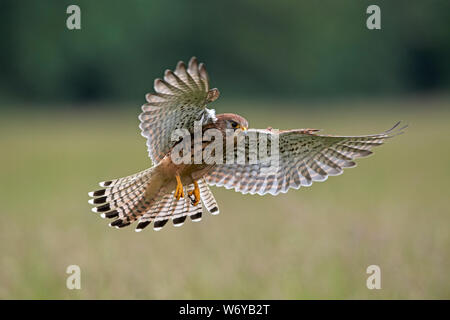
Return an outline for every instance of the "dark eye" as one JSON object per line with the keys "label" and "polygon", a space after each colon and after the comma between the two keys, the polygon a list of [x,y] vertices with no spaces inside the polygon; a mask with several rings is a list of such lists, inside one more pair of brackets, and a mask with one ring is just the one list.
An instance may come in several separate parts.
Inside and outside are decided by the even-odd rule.
{"label": "dark eye", "polygon": [[232,121],[231,124],[232,128],[237,128],[238,127],[238,123],[234,121]]}

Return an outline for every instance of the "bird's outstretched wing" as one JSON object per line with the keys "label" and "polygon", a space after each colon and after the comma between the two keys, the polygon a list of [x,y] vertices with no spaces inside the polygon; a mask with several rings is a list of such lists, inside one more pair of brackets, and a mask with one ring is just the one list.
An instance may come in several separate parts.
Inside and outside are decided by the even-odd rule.
{"label": "bird's outstretched wing", "polygon": [[[329,176],[343,174],[343,168],[356,166],[354,159],[370,155],[373,147],[383,144],[385,140],[401,133],[407,126],[400,127],[400,122],[384,133],[364,136],[333,136],[316,134],[314,130],[301,130],[303,129],[280,131],[250,129],[245,137],[244,143],[245,149],[244,163],[216,164],[206,177],[207,184],[220,186],[244,193],[257,194],[263,195],[268,193],[275,195],[281,192],[285,193],[291,188],[297,189],[303,186],[309,186],[315,181],[325,181]],[[266,136],[268,153],[276,158],[278,163],[263,161],[261,157],[251,163],[250,158],[251,150],[250,141],[251,131],[259,136]],[[278,147],[272,154],[270,151],[274,138],[278,139]]]}
{"label": "bird's outstretched wing", "polygon": [[194,122],[201,120],[204,124],[214,119],[214,110],[207,110],[206,105],[209,101],[213,101],[217,96],[210,97],[211,93],[217,94],[219,91],[211,92],[209,89],[209,81],[205,66],[203,63],[198,64],[198,60],[194,57],[189,61],[188,68],[181,60],[177,65],[175,71],[165,70],[164,79],[155,79],[154,86],[155,93],[146,94],[147,103],[142,106],[142,112],[139,117],[140,123],[141,134],[147,138],[147,145],[150,157],[155,165],[169,152],[173,144],[171,137],[172,133],[177,129],[182,129],[193,130]]}

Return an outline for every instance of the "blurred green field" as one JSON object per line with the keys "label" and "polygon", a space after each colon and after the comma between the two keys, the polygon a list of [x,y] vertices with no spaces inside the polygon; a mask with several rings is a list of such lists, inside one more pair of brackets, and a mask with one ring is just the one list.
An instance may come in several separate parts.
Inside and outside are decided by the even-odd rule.
{"label": "blurred green field", "polygon": [[[27,110],[4,114],[0,119],[0,179],[1,215],[0,298],[5,299],[107,299],[310,299],[357,299],[450,298],[450,215],[449,202],[450,154],[449,99],[411,100],[371,102],[372,108],[360,108],[362,102],[337,103],[327,110],[321,105],[280,105],[275,102],[266,105],[220,104],[217,112],[236,112],[248,118],[252,127],[296,128],[300,127],[323,128],[329,134],[362,134],[377,133],[389,128],[399,119],[411,124],[407,132],[375,150],[375,155],[358,161],[358,167],[328,181],[275,197],[242,195],[230,190],[213,188],[221,210],[218,216],[205,215],[201,223],[186,222],[182,229],[168,225],[157,233],[150,229],[136,234],[133,228],[118,230],[107,227],[107,222],[90,211],[87,192],[95,189],[98,181],[131,174],[149,166],[144,139],[139,134],[137,115],[140,108],[124,112],[88,107],[79,113],[61,112],[34,113]],[[82,290],[66,289],[66,267],[73,264],[80,265],[82,274]],[[382,290],[366,289],[366,268],[373,264],[380,265],[382,274]]]}

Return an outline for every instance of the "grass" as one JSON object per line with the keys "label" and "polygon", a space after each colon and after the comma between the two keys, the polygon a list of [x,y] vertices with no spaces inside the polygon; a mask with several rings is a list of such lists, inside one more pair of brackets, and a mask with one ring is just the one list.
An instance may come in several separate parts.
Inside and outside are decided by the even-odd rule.
{"label": "grass", "polygon": [[[187,222],[182,228],[167,226],[157,233],[150,229],[136,234],[133,228],[118,230],[107,227],[107,222],[89,211],[87,192],[95,189],[98,181],[134,173],[150,165],[143,139],[137,127],[137,110],[124,113],[105,110],[72,114],[67,112],[32,112],[8,114],[0,119],[0,168],[1,222],[0,299],[41,299],[166,299],[281,299],[328,298],[347,299],[450,298],[449,276],[450,262],[449,203],[450,153],[449,100],[418,101],[417,100],[372,102],[369,108],[359,109],[361,103],[337,104],[332,108],[300,109],[298,105],[252,108],[237,104],[220,106],[220,111],[238,112],[249,119],[251,127],[295,128],[300,127],[326,128],[326,133],[347,134],[376,133],[387,129],[398,120],[406,120],[411,125],[407,133],[376,149],[375,156],[358,161],[358,167],[328,181],[275,197],[242,195],[229,190],[212,188],[222,210],[219,216],[206,215],[200,223]],[[72,264],[80,265],[82,274],[82,290],[66,289],[66,267]],[[382,290],[366,289],[366,268],[373,264],[380,265],[382,274]]]}

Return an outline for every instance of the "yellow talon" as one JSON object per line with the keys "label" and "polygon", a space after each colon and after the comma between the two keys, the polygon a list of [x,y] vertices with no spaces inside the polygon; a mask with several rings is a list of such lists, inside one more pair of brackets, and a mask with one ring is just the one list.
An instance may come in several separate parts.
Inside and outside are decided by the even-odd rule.
{"label": "yellow talon", "polygon": [[177,200],[177,202],[180,198],[184,197],[184,193],[183,186],[181,182],[181,180],[179,174],[176,175],[177,184],[176,189],[174,195],[174,196]]}
{"label": "yellow talon", "polygon": [[191,199],[193,203],[194,207],[195,206],[200,202],[200,192],[198,184],[195,180],[194,183],[194,190],[188,192],[189,197],[190,196],[194,195],[194,200]]}

